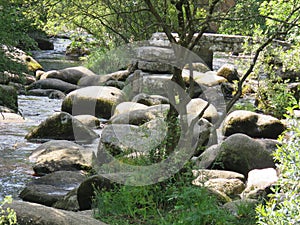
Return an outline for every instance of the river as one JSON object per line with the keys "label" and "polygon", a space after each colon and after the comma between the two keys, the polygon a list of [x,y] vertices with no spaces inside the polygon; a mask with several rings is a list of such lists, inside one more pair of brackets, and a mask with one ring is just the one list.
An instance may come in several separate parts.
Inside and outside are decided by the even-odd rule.
{"label": "river", "polygon": [[[56,111],[60,111],[61,104],[62,100],[50,99],[46,97],[25,96],[21,95],[18,100],[19,105],[19,109],[25,119],[24,123],[5,124],[5,123],[0,124],[0,202],[6,195],[10,195],[15,199],[17,199],[20,192],[30,180],[34,179],[33,174],[32,166],[28,159],[28,158],[32,151],[41,144],[31,143],[25,140],[24,137],[32,127],[36,126],[46,119]],[[80,65],[79,61],[72,60],[68,59],[65,55],[66,46],[70,43],[70,39],[54,38],[54,50],[44,51],[33,51],[33,57],[44,67],[45,71],[60,69]],[[231,57],[222,54],[214,58],[214,70],[216,70],[223,64],[227,62],[232,62],[234,63],[237,58],[233,56]]]}

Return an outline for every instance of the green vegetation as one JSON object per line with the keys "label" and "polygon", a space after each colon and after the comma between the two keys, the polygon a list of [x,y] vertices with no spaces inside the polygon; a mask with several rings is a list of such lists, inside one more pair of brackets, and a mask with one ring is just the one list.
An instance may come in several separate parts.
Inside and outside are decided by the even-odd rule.
{"label": "green vegetation", "polygon": [[3,209],[3,206],[8,204],[12,203],[12,199],[11,196],[6,196],[0,203],[0,224],[3,225],[12,225],[17,224],[17,219],[15,211],[12,208],[11,210],[8,206],[6,209]]}
{"label": "green vegetation", "polygon": [[255,223],[255,209],[240,205],[238,216],[234,216],[220,206],[222,205],[216,196],[204,188],[193,186],[191,183],[192,179],[190,169],[186,168],[188,172],[177,174],[165,181],[156,184],[145,186],[124,186],[110,190],[98,190],[94,201],[95,207],[95,217],[106,223],[113,224],[178,224],[189,224],[200,225],[211,224],[218,225],[247,224],[251,225]]}
{"label": "green vegetation", "polygon": [[299,121],[292,119],[290,121],[292,125],[280,138],[282,145],[278,147],[277,151],[274,153],[274,157],[278,163],[278,170],[281,172],[277,184],[273,188],[274,194],[269,194],[269,199],[264,205],[260,205],[257,207],[258,219],[258,224],[265,225],[271,225],[300,224],[300,195],[299,197],[300,189],[299,183],[300,171],[300,158],[299,154],[300,144],[300,127]]}
{"label": "green vegetation", "polygon": [[26,66],[8,58],[6,55],[2,45],[6,45],[11,52],[12,47],[17,47],[21,48],[25,50],[36,48],[36,44],[30,36],[30,34],[38,30],[32,25],[32,19],[27,19],[23,14],[24,10],[21,6],[22,1],[14,0],[6,0],[8,1],[1,0],[0,3],[0,72],[6,71],[20,75],[24,72],[29,72]]}

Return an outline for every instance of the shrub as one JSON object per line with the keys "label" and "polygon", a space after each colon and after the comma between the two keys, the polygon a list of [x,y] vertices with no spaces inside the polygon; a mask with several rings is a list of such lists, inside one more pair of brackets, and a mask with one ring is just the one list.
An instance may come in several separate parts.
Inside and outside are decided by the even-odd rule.
{"label": "shrub", "polygon": [[3,225],[12,225],[17,224],[17,220],[15,211],[9,208],[4,209],[2,208],[5,204],[9,204],[13,201],[12,200],[11,196],[6,196],[3,201],[0,202],[0,224]]}
{"label": "shrub", "polygon": [[255,212],[252,208],[252,213],[248,210],[242,208],[237,218],[226,211],[220,204],[215,196],[205,188],[198,187],[191,184],[191,172],[188,168],[185,173],[180,173],[176,174],[171,178],[162,182],[146,186],[124,186],[110,190],[97,190],[94,201],[95,211],[94,209],[95,217],[106,223],[113,224],[178,224],[198,224],[205,225],[211,224],[218,225],[247,224],[251,225],[255,223]]}
{"label": "shrub", "polygon": [[270,199],[264,205],[262,204],[257,207],[258,224],[265,225],[271,225],[300,224],[300,152],[299,153],[300,146],[300,132],[299,121],[293,120],[293,125],[278,139],[282,144],[274,154],[274,159],[278,162],[277,166],[280,172],[279,179],[276,186],[272,189],[274,193],[269,195]]}

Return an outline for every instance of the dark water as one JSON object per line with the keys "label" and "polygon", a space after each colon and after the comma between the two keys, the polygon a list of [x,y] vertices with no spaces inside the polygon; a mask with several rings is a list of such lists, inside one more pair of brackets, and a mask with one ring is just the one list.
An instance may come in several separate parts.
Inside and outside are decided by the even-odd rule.
{"label": "dark water", "polygon": [[36,126],[56,111],[59,111],[61,106],[61,100],[50,99],[45,97],[19,96],[19,108],[26,120],[22,123],[0,123],[0,200],[6,195],[12,195],[13,199],[17,199],[19,193],[32,178],[33,173],[31,164],[28,160],[28,157],[31,153],[39,144],[27,142],[24,137],[32,127]]}

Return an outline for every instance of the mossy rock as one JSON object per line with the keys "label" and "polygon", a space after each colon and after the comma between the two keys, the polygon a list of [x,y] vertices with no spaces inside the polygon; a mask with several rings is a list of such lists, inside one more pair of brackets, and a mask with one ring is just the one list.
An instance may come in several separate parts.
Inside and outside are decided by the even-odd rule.
{"label": "mossy rock", "polygon": [[13,110],[15,112],[19,111],[18,110],[18,98],[16,89],[10,86],[2,85],[0,85],[0,106],[3,106]]}
{"label": "mossy rock", "polygon": [[124,92],[119,89],[113,87],[95,86],[91,86],[89,87],[82,88],[68,94],[64,100],[62,104],[62,111],[68,112],[73,115],[83,115],[85,114],[103,118],[108,119],[110,118],[113,112],[115,106],[122,102],[126,100]]}
{"label": "mossy rock", "polygon": [[39,126],[35,128],[29,133],[24,137],[28,140],[36,141],[51,140],[51,139],[58,140],[69,140],[73,141],[74,140],[79,141],[90,142],[99,136],[92,130],[70,115],[70,114],[63,112],[60,113],[56,113],[41,123]]}

